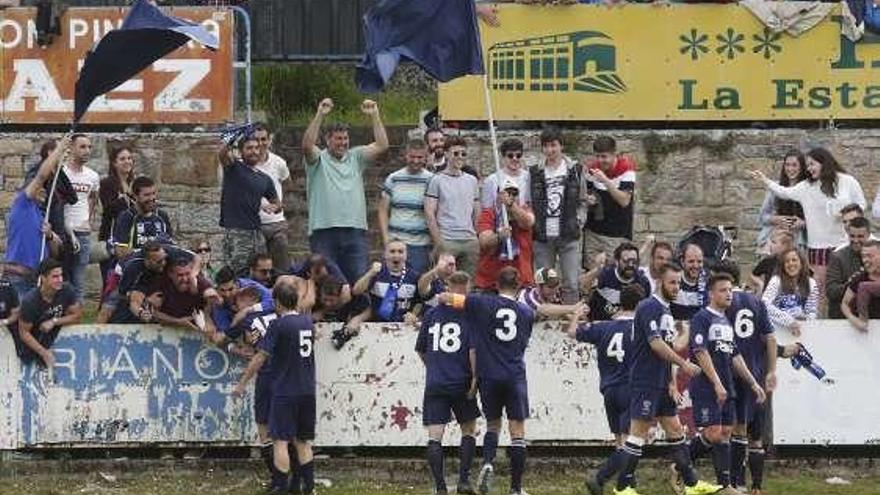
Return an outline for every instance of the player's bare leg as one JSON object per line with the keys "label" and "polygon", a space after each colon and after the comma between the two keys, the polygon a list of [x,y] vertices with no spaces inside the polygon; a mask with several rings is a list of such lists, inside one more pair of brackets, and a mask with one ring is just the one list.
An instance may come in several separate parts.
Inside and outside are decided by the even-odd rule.
{"label": "player's bare leg", "polygon": [[271,493],[286,494],[288,490],[288,479],[290,472],[290,461],[288,451],[288,446],[289,442],[284,440],[275,440],[273,444],[274,463],[276,470],[271,489]]}

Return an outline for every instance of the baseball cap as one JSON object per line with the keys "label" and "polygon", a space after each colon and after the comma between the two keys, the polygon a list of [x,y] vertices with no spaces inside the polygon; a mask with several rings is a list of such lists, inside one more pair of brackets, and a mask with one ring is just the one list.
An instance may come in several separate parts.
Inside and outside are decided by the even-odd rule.
{"label": "baseball cap", "polygon": [[519,186],[515,181],[510,178],[507,178],[499,189],[500,190],[508,190],[513,189],[517,191],[519,191]]}
{"label": "baseball cap", "polygon": [[538,285],[543,285],[547,284],[551,282],[559,283],[559,276],[557,272],[554,268],[547,267],[543,267],[536,270],[534,277],[535,283]]}

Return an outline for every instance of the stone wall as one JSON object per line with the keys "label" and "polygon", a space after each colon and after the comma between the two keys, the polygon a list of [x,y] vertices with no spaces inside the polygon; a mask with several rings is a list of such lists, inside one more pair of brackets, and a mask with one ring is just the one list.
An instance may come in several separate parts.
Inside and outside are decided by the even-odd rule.
{"label": "stone wall", "polygon": [[[746,170],[757,168],[777,177],[781,157],[791,147],[828,146],[844,166],[859,178],[870,203],[880,183],[880,130],[818,130],[783,129],[765,130],[589,131],[567,131],[565,153],[580,159],[589,153],[594,138],[600,134],[610,134],[617,140],[619,150],[635,157],[640,169],[636,195],[637,241],[650,231],[662,239],[676,240],[690,227],[697,224],[739,225],[741,233],[736,243],[737,256],[748,262],[752,259],[756,216],[765,191],[746,178]],[[219,253],[219,194],[216,165],[217,137],[213,134],[94,134],[92,166],[103,176],[107,172],[107,143],[118,140],[129,140],[136,149],[136,168],[160,182],[160,202],[170,215],[181,238],[188,241],[207,235]],[[302,255],[308,250],[305,181],[299,148],[302,129],[282,129],[276,137],[276,151],[291,164],[293,181],[286,189],[284,201],[287,216],[290,221],[290,239],[294,255]],[[39,134],[0,134],[0,222],[5,228],[5,216],[16,189],[20,186],[27,166],[34,162],[40,143],[50,136]],[[402,165],[399,156],[407,134],[407,129],[389,129],[393,146],[388,159],[367,171],[368,199],[371,208],[376,204],[379,184],[386,175]],[[462,132],[473,145],[471,156],[487,174],[493,169],[488,132]],[[525,142],[527,163],[534,164],[540,159],[539,131],[502,131],[498,138],[518,137]],[[364,143],[371,138],[369,129],[359,129],[352,132],[352,144]],[[378,232],[372,229],[374,247],[378,249]],[[5,246],[4,229],[0,233],[0,246]],[[371,227],[376,225],[375,214],[371,211]]]}

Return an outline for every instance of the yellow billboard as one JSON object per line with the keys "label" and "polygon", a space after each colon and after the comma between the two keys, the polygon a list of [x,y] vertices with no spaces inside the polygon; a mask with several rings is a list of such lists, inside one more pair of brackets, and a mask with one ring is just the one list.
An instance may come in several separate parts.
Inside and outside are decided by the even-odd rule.
{"label": "yellow billboard", "polygon": [[[869,34],[855,44],[841,34],[839,6],[814,27],[797,37],[771,31],[746,8],[735,5],[629,5],[613,8],[596,5],[551,6],[498,5],[500,27],[481,26],[482,45],[495,118],[499,120],[655,121],[851,119],[880,118],[880,36]],[[468,76],[439,86],[440,113],[444,120],[486,120],[486,110],[481,76]]]}

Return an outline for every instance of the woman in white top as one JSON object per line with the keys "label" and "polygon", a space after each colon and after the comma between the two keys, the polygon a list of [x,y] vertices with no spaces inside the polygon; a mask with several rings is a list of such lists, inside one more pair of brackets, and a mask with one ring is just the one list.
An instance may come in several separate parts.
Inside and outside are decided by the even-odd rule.
{"label": "woman in white top", "polygon": [[846,174],[830,152],[818,146],[807,153],[807,179],[791,187],[784,187],[770,180],[761,171],[752,171],[750,175],[759,180],[779,198],[797,201],[803,207],[807,236],[808,260],[819,288],[820,294],[824,294],[824,287],[827,263],[834,248],[848,241],[840,215],[841,209],[850,204],[859,204],[863,209],[867,206],[864,193],[858,182],[852,175]]}
{"label": "woman in white top", "polygon": [[779,263],[776,274],[770,279],[762,296],[762,300],[766,305],[771,322],[777,330],[787,330],[796,336],[801,334],[801,321],[816,319],[818,311],[819,291],[817,283],[809,274],[809,269],[803,256],[797,249],[791,248],[782,252],[779,256]]}

